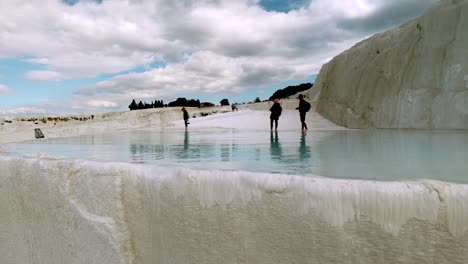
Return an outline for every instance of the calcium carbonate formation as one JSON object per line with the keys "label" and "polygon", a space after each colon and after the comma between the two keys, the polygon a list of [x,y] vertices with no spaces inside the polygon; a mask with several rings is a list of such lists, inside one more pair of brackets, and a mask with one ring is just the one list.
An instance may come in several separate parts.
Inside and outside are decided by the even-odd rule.
{"label": "calcium carbonate formation", "polygon": [[432,181],[408,182],[380,182],[356,180],[344,180],[274,174],[191,170],[190,169],[119,163],[102,163],[67,159],[0,157],[0,263],[280,263],[466,263],[468,256],[468,186]]}
{"label": "calcium carbonate formation", "polygon": [[[45,263],[158,263],[162,264],[213,263],[468,263],[468,185],[431,181],[385,182],[332,179],[275,174],[197,170],[183,168],[52,158],[48,157],[30,158],[5,156],[0,153],[0,263]],[[351,127],[468,129],[468,30],[468,0],[446,0],[439,3],[423,16],[387,33],[380,34],[358,44],[323,67],[310,96],[318,100],[317,110],[336,123]],[[147,111],[134,112],[108,120],[108,116],[97,117],[90,126],[76,126],[84,130],[76,132],[66,127],[43,130],[53,137],[101,132],[105,129],[124,129],[136,124],[145,126],[165,124],[181,115],[179,111],[155,115]],[[33,135],[25,134],[18,138],[26,139]],[[18,131],[7,131],[12,137]]]}
{"label": "calcium carbonate formation", "polygon": [[357,44],[347,51],[339,55],[323,66],[309,97],[317,99],[317,111],[330,120],[340,125],[352,128],[365,128],[369,127],[386,128],[439,129],[468,129],[468,48],[468,0],[442,0],[422,16],[405,24],[398,28],[372,37]]}

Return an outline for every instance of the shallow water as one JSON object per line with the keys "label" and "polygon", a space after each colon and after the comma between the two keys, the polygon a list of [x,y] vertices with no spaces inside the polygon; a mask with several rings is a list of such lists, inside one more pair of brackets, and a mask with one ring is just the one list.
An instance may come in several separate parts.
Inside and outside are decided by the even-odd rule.
{"label": "shallow water", "polygon": [[165,165],[178,165],[202,169],[241,170],[247,171],[322,176],[337,178],[385,180],[399,180],[432,179],[455,182],[468,182],[468,133],[457,132],[406,131],[384,130],[363,131],[359,130],[331,131],[282,131],[276,132],[217,129],[196,131],[166,130],[143,130],[66,138],[37,140],[7,145],[7,150],[13,154],[26,155],[37,153],[46,153],[51,156],[61,156],[102,161],[117,161],[141,163],[153,163]]}

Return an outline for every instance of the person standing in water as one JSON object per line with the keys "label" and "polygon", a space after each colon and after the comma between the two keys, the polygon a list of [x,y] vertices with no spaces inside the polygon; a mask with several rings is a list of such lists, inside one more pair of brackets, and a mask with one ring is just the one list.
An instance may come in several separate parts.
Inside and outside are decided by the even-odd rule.
{"label": "person standing in water", "polygon": [[304,100],[304,98],[302,94],[299,94],[297,98],[298,100],[299,98],[299,106],[295,109],[299,110],[301,123],[302,125],[302,130],[308,130],[307,125],[305,122],[306,113],[310,110],[310,103]]}
{"label": "person standing in water", "polygon": [[280,104],[279,103],[279,99],[278,98],[274,99],[274,102],[270,110],[271,113],[270,118],[270,129],[273,130],[273,123],[275,123],[275,130],[277,130],[278,125],[278,121],[280,116],[282,112],[282,108]]}
{"label": "person standing in water", "polygon": [[187,129],[189,122],[189,115],[184,106],[182,109],[184,122],[185,124],[185,129]]}

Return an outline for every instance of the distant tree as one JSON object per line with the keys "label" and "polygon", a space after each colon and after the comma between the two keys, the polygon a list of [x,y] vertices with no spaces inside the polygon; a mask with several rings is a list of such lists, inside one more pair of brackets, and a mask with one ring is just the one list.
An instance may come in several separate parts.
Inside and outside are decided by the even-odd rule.
{"label": "distant tree", "polygon": [[214,107],[215,105],[213,103],[209,102],[203,102],[201,103],[200,104],[201,109],[202,108],[207,107]]}
{"label": "distant tree", "polygon": [[134,98],[129,106],[129,109],[132,110],[136,110],[137,109],[137,105],[135,101],[135,100]]}
{"label": "distant tree", "polygon": [[160,108],[164,107],[163,101],[161,100],[150,101],[150,103],[145,102],[141,101],[137,104],[135,101],[135,99],[134,98],[129,106],[130,110],[150,109],[153,108]]}
{"label": "distant tree", "polygon": [[220,101],[220,105],[223,106],[229,106],[229,102],[228,99],[223,99]]}
{"label": "distant tree", "polygon": [[177,98],[177,100],[169,103],[170,104],[164,104],[163,100],[159,100],[151,101],[148,103],[141,101],[137,104],[134,98],[129,106],[130,110],[150,109],[151,108],[160,108],[170,106],[170,107],[179,106],[200,107],[201,105],[200,100],[196,99],[198,100],[192,99],[188,100],[185,98]]}
{"label": "distant tree", "polygon": [[161,108],[165,105],[163,105],[163,101],[161,100],[155,100],[154,103],[154,108]]}
{"label": "distant tree", "polygon": [[277,91],[273,93],[273,94],[269,99],[270,101],[275,99],[276,98],[280,99],[288,97],[304,91],[309,89],[314,85],[311,83],[305,83],[295,86],[289,86],[285,88],[277,90]]}
{"label": "distant tree", "polygon": [[200,105],[200,102],[197,98],[197,100],[192,99],[188,101],[188,106],[193,107],[198,107],[199,109]]}
{"label": "distant tree", "polygon": [[254,101],[256,103],[262,102],[261,101],[259,97],[258,97],[256,97]]}
{"label": "distant tree", "polygon": [[176,101],[171,102],[167,105],[170,107],[173,107],[188,106],[188,102],[186,98],[177,98]]}

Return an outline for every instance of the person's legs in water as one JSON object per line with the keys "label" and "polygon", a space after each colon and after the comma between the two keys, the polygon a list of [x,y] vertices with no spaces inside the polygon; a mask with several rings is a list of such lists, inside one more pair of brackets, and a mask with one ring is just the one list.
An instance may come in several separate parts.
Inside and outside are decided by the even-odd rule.
{"label": "person's legs in water", "polygon": [[187,130],[188,126],[188,120],[184,120],[185,124],[185,127]]}
{"label": "person's legs in water", "polygon": [[301,111],[300,116],[302,126],[302,130],[306,130],[308,129],[306,123],[305,124],[305,119],[306,113],[304,112],[302,113]]}
{"label": "person's legs in water", "polygon": [[275,130],[277,130],[278,124],[278,118],[270,118],[270,130],[273,130],[273,123],[275,123]]}

